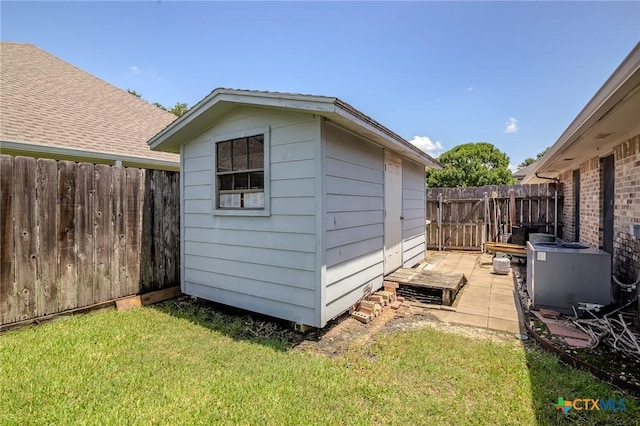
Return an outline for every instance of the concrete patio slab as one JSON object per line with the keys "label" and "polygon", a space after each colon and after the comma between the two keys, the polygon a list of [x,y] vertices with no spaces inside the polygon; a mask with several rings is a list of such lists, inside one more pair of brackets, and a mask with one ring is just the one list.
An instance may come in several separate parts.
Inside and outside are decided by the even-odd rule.
{"label": "concrete patio slab", "polygon": [[430,314],[442,321],[512,333],[522,333],[526,331],[522,321],[522,316],[519,310],[515,283],[511,272],[507,275],[498,275],[493,273],[490,256],[478,253],[460,252],[437,252],[427,254],[427,264],[424,269],[442,272],[464,273],[467,278],[467,283],[462,289],[454,303],[455,311],[428,310]]}
{"label": "concrete patio slab", "polygon": [[491,292],[490,288],[469,288],[460,295],[459,304],[462,300],[464,295],[464,301],[469,303],[489,305],[491,298]]}
{"label": "concrete patio slab", "polygon": [[437,310],[429,310],[429,314],[434,316],[439,320],[443,322],[451,322],[453,321],[453,317],[456,312],[455,311]]}
{"label": "concrete patio slab", "polygon": [[459,324],[468,325],[483,328],[488,328],[488,316],[484,315],[477,315],[464,313],[460,312],[456,312],[453,316],[453,318],[451,322]]}
{"label": "concrete patio slab", "polygon": [[513,297],[515,293],[515,291],[512,284],[512,286],[510,287],[500,287],[492,286],[491,290],[491,294],[494,295],[503,295],[511,297]]}
{"label": "concrete patio slab", "polygon": [[496,294],[492,292],[490,296],[490,303],[495,304],[503,306],[511,306],[515,307],[515,300],[513,295],[497,294]]}
{"label": "concrete patio slab", "polygon": [[490,317],[488,320],[488,328],[493,330],[509,332],[510,333],[526,333],[526,329],[523,324],[518,321],[513,321]]}
{"label": "concrete patio slab", "polygon": [[489,310],[489,316],[493,318],[501,319],[505,320],[518,321],[519,317],[518,312],[511,309],[495,308],[492,305]]}
{"label": "concrete patio slab", "polygon": [[488,306],[479,305],[467,303],[463,304],[459,304],[456,308],[456,311],[459,312],[477,315],[482,315],[486,316],[489,314],[489,310]]}

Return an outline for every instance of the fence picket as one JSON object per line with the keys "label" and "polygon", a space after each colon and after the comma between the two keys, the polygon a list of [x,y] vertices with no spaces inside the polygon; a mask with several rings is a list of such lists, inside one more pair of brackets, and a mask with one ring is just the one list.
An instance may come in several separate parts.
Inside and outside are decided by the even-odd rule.
{"label": "fence picket", "polygon": [[87,163],[79,163],[77,168],[76,189],[76,222],[77,236],[76,240],[77,250],[77,302],[78,306],[86,306],[94,303],[97,298],[94,298],[95,281],[94,266],[94,199],[95,195],[94,180],[94,165]]}
{"label": "fence picket", "polygon": [[109,300],[111,293],[111,256],[112,252],[111,239],[111,234],[113,230],[111,218],[111,200],[110,195],[112,191],[112,180],[111,167],[106,165],[98,164],[95,168],[95,175],[96,197],[94,221],[95,231],[95,268],[97,288],[94,294],[98,299],[94,299],[94,304],[101,300]]}
{"label": "fence picket", "polygon": [[140,281],[140,236],[138,231],[141,229],[142,221],[142,198],[144,186],[140,184],[144,182],[141,170],[135,169],[126,169],[126,178],[127,181],[125,195],[127,198],[125,209],[125,224],[126,242],[126,281],[125,294],[133,294],[139,289]]}
{"label": "fence picket", "polygon": [[57,256],[58,246],[57,213],[58,209],[57,164],[55,160],[45,159],[37,159],[37,185],[36,189],[37,209],[37,250],[38,254],[37,269],[38,280],[37,311],[38,315],[46,315],[57,311],[59,303],[58,284],[57,286],[58,268]]}
{"label": "fence picket", "polygon": [[78,287],[76,246],[76,222],[75,218],[76,210],[76,163],[69,161],[60,161],[58,165],[59,222],[58,230],[59,236],[58,242],[59,246],[60,284],[60,310],[62,311],[77,308],[77,295]]}
{"label": "fence picket", "polygon": [[15,255],[16,305],[16,316],[18,320],[27,319],[36,316],[36,290],[35,285],[37,277],[37,250],[36,243],[37,239],[36,218],[36,199],[33,195],[36,188],[36,159],[27,157],[16,157],[14,161],[14,182],[15,186],[14,201],[14,221]]}
{"label": "fence picket", "polygon": [[15,299],[15,267],[14,226],[13,199],[14,201],[13,168],[13,157],[5,155],[0,155],[0,251],[0,324],[15,321],[14,303]]}
{"label": "fence picket", "polygon": [[111,269],[111,298],[115,299],[121,297],[125,294],[126,282],[126,240],[124,218],[125,205],[127,201],[125,193],[126,177],[126,171],[122,166],[111,168],[112,176],[112,210],[111,214],[112,224],[111,242],[112,246]]}

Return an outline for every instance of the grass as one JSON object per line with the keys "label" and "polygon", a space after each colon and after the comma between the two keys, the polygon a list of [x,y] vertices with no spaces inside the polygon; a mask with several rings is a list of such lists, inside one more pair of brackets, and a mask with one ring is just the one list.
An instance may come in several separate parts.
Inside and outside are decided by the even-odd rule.
{"label": "grass", "polygon": [[[533,347],[527,349],[516,342],[503,343],[470,340],[464,337],[432,329],[398,333],[379,333],[373,343],[351,349],[346,355],[332,358],[292,349],[291,333],[274,323],[254,322],[246,317],[228,315],[195,306],[180,308],[170,301],[158,307],[86,315],[0,335],[0,424],[276,424],[403,424],[471,424],[512,425],[573,423],[580,424],[637,424],[640,417],[638,400],[588,375],[565,366],[554,357]],[[565,398],[627,398],[626,412],[574,411],[565,416],[552,406],[560,395]]]}

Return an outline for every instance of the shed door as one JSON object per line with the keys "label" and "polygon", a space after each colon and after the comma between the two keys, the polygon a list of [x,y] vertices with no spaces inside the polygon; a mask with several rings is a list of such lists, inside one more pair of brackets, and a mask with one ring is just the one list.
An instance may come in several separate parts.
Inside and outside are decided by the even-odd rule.
{"label": "shed door", "polygon": [[384,205],[385,210],[384,231],[384,273],[387,274],[392,272],[402,266],[402,163],[400,157],[386,150],[385,153]]}

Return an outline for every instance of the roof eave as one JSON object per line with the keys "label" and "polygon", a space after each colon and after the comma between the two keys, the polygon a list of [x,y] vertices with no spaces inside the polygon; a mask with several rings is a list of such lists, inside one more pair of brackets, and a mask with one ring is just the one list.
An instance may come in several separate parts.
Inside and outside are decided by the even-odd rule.
{"label": "roof eave", "polygon": [[115,165],[119,161],[123,166],[174,171],[179,171],[180,167],[180,161],[173,161],[123,155],[115,153],[90,151],[72,148],[57,147],[44,145],[37,145],[32,143],[9,140],[5,138],[0,138],[0,154],[21,155],[48,158],[52,158],[58,160],[64,159],[65,160]]}
{"label": "roof eave", "polygon": [[394,132],[342,101],[336,98],[336,114],[340,115],[356,125],[363,128],[390,143],[406,156],[427,167],[437,169],[443,168],[437,161],[423,151],[416,147]]}
{"label": "roof eave", "polygon": [[[580,140],[581,135],[600,119],[635,87],[640,79],[640,42],[634,48],[581,111],[537,164],[523,179],[523,183],[532,183],[539,179],[536,174],[544,173],[552,163],[560,158],[567,149]],[[556,176],[544,176],[547,177],[557,177],[561,172],[554,172]]]}

